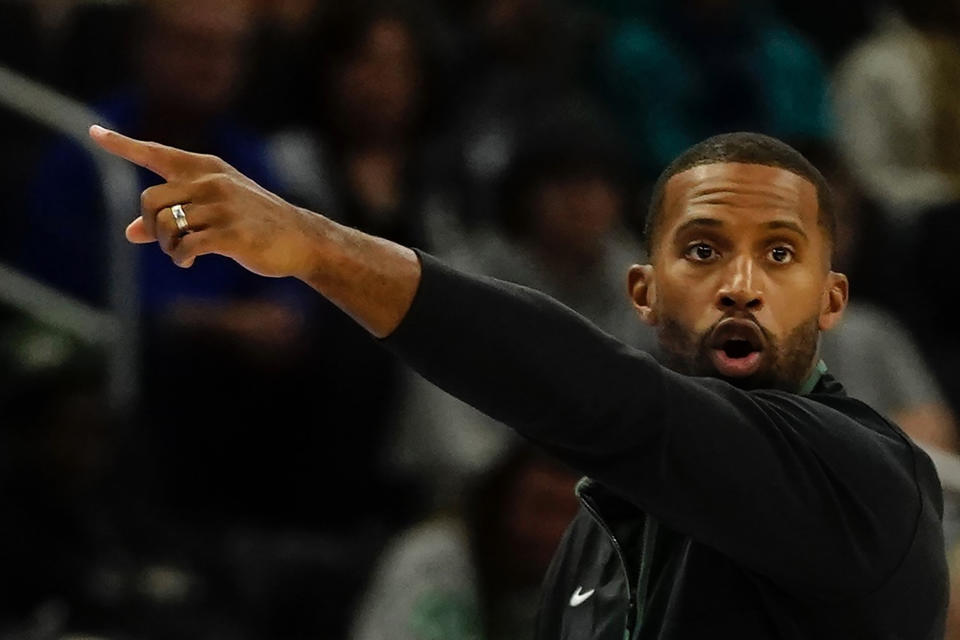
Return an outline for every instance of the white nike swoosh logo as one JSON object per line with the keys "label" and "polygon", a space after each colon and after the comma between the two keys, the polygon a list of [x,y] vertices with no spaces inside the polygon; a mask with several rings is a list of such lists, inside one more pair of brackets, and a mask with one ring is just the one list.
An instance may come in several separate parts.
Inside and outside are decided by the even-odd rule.
{"label": "white nike swoosh logo", "polygon": [[592,589],[586,592],[581,592],[583,586],[579,586],[572,595],[569,604],[573,607],[577,607],[591,597],[594,593],[596,589]]}

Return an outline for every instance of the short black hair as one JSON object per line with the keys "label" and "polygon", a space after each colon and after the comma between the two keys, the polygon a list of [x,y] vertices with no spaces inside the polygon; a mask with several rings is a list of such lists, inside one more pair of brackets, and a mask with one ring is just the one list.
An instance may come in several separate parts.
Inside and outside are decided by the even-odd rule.
{"label": "short black hair", "polygon": [[666,184],[673,176],[698,166],[721,163],[743,163],[782,168],[806,179],[816,187],[818,202],[818,223],[825,230],[828,242],[832,245],[836,227],[836,216],[832,193],[828,183],[819,170],[794,148],[782,141],[766,135],[752,132],[736,132],[713,136],[689,148],[669,164],[660,175],[654,185],[644,227],[644,245],[648,256],[652,256],[662,210]]}

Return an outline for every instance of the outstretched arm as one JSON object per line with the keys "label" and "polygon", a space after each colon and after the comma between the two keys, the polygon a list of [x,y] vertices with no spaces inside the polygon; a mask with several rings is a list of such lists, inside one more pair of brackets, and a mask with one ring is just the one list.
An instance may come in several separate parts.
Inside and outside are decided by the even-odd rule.
{"label": "outstretched arm", "polygon": [[[306,282],[377,337],[389,335],[399,324],[411,303],[420,278],[420,264],[413,250],[338,224],[327,218],[292,205],[263,188],[217,157],[192,153],[151,142],[138,141],[95,125],[90,131],[92,138],[104,149],[159,174],[167,183],[146,189],[141,198],[141,215],[126,228],[127,238],[136,243],[156,242],[181,267],[190,267],[199,255],[214,253],[230,257],[252,272],[269,277],[296,277]],[[191,232],[184,235],[179,232],[170,207],[182,204]]]}
{"label": "outstretched arm", "polygon": [[[203,253],[225,254],[259,275],[300,277],[357,320],[429,380],[537,442],[580,471],[589,474],[675,530],[686,533],[783,586],[840,597],[874,590],[896,571],[919,531],[938,531],[936,496],[918,490],[918,476],[928,488],[936,485],[931,467],[899,431],[868,415],[868,409],[834,397],[817,400],[779,391],[745,392],[717,379],[685,377],[663,368],[647,355],[621,344],[549,297],[516,285],[457,273],[425,255],[335,224],[321,216],[290,206],[212,156],[201,156],[95,129],[92,134],[105,148],[161,174],[169,183],[144,191],[141,215],[126,231],[132,242],[157,242],[182,267]],[[192,233],[180,236],[169,207],[183,202]]]}

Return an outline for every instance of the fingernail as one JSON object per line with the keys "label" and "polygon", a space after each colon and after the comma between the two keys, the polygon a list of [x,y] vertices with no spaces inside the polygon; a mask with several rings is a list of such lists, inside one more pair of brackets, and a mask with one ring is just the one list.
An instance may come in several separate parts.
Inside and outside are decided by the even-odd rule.
{"label": "fingernail", "polygon": [[108,131],[107,129],[99,125],[95,124],[90,127],[90,132],[92,135],[99,136],[105,135]]}

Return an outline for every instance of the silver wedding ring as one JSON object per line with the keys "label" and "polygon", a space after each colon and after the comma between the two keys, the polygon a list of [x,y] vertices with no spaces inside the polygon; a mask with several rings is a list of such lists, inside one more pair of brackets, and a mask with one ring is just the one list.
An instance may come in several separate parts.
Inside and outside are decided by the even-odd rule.
{"label": "silver wedding ring", "polygon": [[179,232],[183,235],[191,232],[185,213],[181,204],[176,204],[171,207],[172,213]]}

